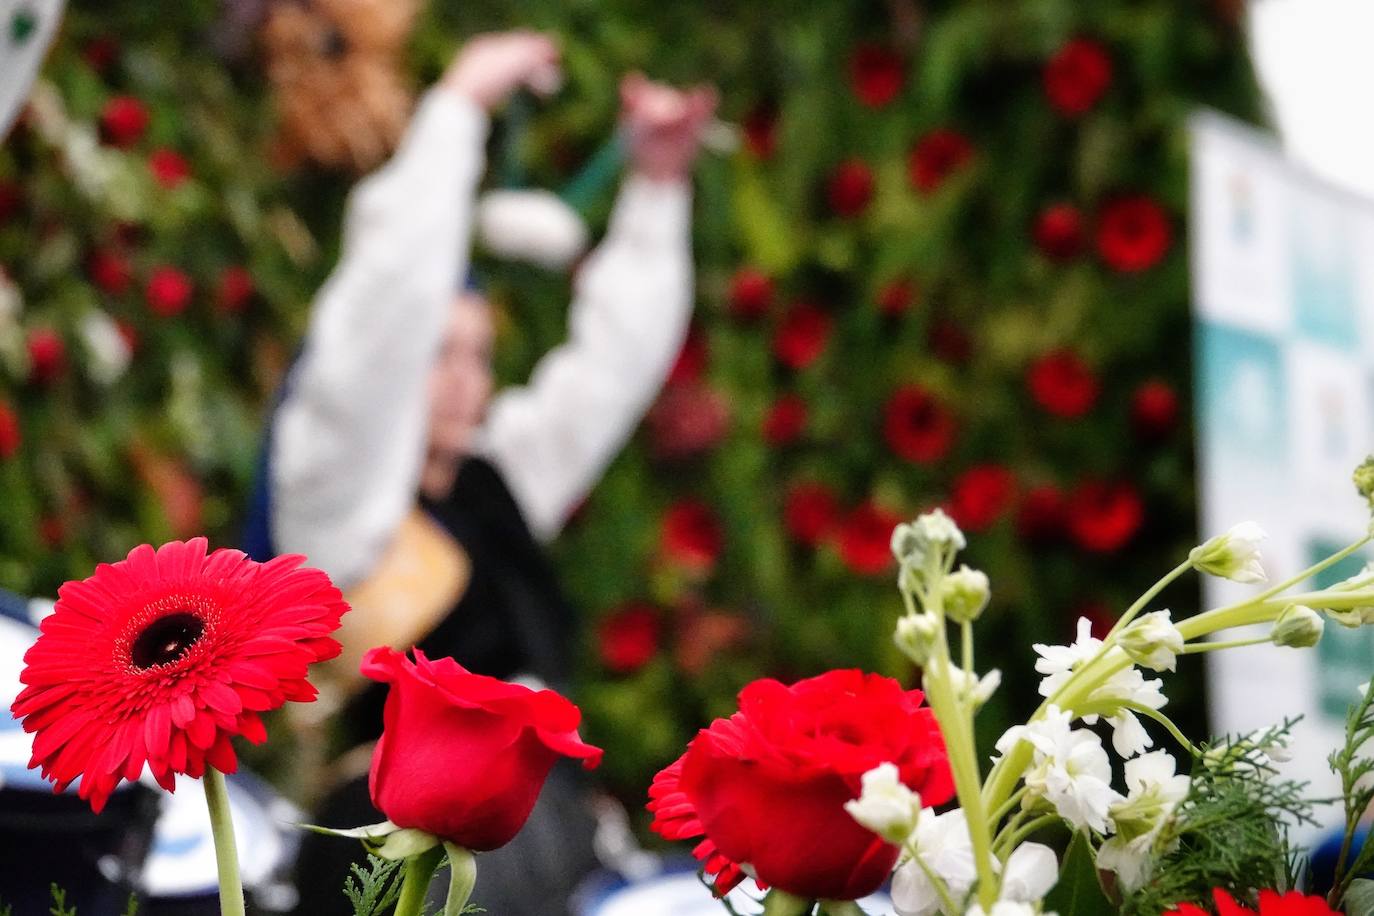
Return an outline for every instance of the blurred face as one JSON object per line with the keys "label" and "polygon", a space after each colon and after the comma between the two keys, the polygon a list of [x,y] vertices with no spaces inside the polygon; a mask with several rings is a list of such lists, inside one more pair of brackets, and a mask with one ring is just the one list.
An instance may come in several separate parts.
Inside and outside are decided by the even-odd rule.
{"label": "blurred face", "polygon": [[438,356],[430,377],[429,450],[433,452],[458,457],[470,451],[473,436],[484,416],[493,388],[491,353],[495,334],[489,303],[480,295],[464,292],[454,299]]}

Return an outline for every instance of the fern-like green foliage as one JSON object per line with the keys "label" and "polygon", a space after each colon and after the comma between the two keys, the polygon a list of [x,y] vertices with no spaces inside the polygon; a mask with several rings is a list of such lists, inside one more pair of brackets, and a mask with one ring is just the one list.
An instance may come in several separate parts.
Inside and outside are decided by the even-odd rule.
{"label": "fern-like green foliage", "polygon": [[1345,833],[1328,902],[1336,906],[1348,892],[1354,879],[1374,868],[1374,842],[1366,841],[1358,851],[1352,854],[1354,841],[1361,819],[1374,803],[1374,756],[1366,749],[1374,746],[1374,681],[1370,682],[1360,700],[1347,713],[1344,745],[1329,757],[1330,766],[1341,780],[1345,811]]}
{"label": "fern-like green foliage", "polygon": [[131,894],[126,903],[126,906],[122,916],[137,916],[139,905],[136,895]]}
{"label": "fern-like green foliage", "polygon": [[1208,903],[1213,888],[1225,888],[1241,899],[1252,897],[1256,888],[1291,888],[1297,875],[1296,860],[1288,841],[1287,830],[1300,823],[1312,823],[1313,803],[1304,797],[1305,783],[1279,778],[1268,750],[1285,743],[1296,720],[1290,720],[1263,732],[1237,739],[1225,739],[1200,751],[1194,759],[1189,792],[1161,837],[1158,848],[1172,850],[1161,857],[1149,882],[1125,900],[1121,913],[1133,916],[1156,916],[1183,902]]}
{"label": "fern-like green foliage", "polygon": [[52,899],[52,906],[49,911],[52,916],[76,916],[76,911],[74,907],[70,908],[66,907],[66,891],[54,883],[50,887],[50,891]]}
{"label": "fern-like green foliage", "polygon": [[367,870],[356,864],[351,865],[352,874],[346,879],[343,891],[353,908],[354,916],[383,916],[397,900],[402,880],[401,860],[389,861],[369,854]]}

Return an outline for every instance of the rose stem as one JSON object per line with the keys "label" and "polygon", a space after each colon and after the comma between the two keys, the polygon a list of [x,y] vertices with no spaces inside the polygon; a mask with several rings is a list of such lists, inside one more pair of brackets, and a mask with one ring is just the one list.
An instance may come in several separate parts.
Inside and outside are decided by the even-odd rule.
{"label": "rose stem", "polygon": [[240,877],[234,832],[225,782],[223,774],[213,767],[207,767],[202,781],[207,801],[218,868],[220,907],[221,916],[245,916],[244,896]]}
{"label": "rose stem", "polygon": [[430,883],[442,857],[442,850],[436,846],[424,852],[406,859],[402,886],[393,916],[421,916]]}
{"label": "rose stem", "polygon": [[463,913],[474,887],[476,878],[476,867],[474,855],[466,849],[445,841],[443,845],[450,863],[450,882],[447,900],[444,911],[444,916],[458,916]]}

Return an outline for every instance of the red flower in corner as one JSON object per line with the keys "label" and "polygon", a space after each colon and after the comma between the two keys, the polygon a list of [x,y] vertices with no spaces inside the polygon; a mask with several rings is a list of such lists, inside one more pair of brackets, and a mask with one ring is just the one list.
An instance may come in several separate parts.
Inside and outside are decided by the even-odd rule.
{"label": "red flower in corner", "polygon": [[897,456],[914,463],[931,463],[939,460],[948,452],[953,443],[955,432],[955,422],[952,415],[929,391],[918,385],[904,385],[894,391],[884,408],[883,434],[888,445]]}
{"label": "red flower in corner", "polygon": [[1095,40],[1078,38],[1066,42],[1047,63],[1043,76],[1044,88],[1051,105],[1062,115],[1076,117],[1086,113],[1098,102],[1109,86],[1112,78],[1112,61],[1106,49]]}
{"label": "red flower in corner", "polygon": [[659,614],[652,606],[633,602],[616,609],[601,619],[597,627],[597,644],[599,656],[604,667],[613,673],[626,674],[639,670],[653,658],[659,648],[662,626]]}
{"label": "red flower in corner", "polygon": [[729,311],[734,316],[743,320],[753,320],[761,317],[767,313],[771,307],[774,293],[774,286],[770,277],[757,268],[745,266],[739,269],[731,280],[728,302]]}
{"label": "red flower in corner", "polygon": [[149,276],[145,291],[149,308],[155,314],[164,318],[174,317],[182,313],[189,303],[193,293],[192,281],[185,273],[173,267],[163,266],[154,269]]}
{"label": "red flower in corner", "polygon": [[765,415],[762,426],[763,440],[772,447],[781,447],[792,444],[804,433],[808,418],[808,409],[806,401],[799,394],[791,393],[782,396],[770,406]]}
{"label": "red flower in corner", "polygon": [[714,566],[722,547],[723,536],[716,516],[708,506],[696,500],[685,500],[672,505],[663,517],[661,531],[661,546],[664,556],[675,564],[695,573],[707,573]]}
{"label": "red flower in corner", "polygon": [[891,540],[893,529],[903,520],[899,515],[870,502],[859,506],[844,521],[839,532],[839,552],[842,560],[853,572],[864,575],[877,575],[887,570],[892,563]]}
{"label": "red flower in corner", "polygon": [[946,751],[935,721],[919,690],[905,691],[895,679],[842,669],[787,685],[771,679],[757,680],[740,691],[738,712],[701,731],[678,760],[657,775],[649,791],[653,831],[670,840],[700,840],[693,852],[715,878],[716,893],[724,894],[744,879],[741,863],[749,863],[758,882],[809,899],[853,900],[876,890],[892,870],[900,850],[860,826],[844,811],[844,803],[860,795],[861,774],[884,762],[896,765],[903,783],[920,794],[923,803],[935,807],[955,794]]}
{"label": "red flower in corner", "polygon": [[1032,397],[1045,410],[1052,415],[1068,419],[1083,417],[1096,403],[1100,392],[1100,383],[1097,376],[1074,351],[1066,348],[1052,351],[1043,355],[1030,366],[1026,377]]}
{"label": "red flower in corner", "polygon": [[863,160],[855,158],[847,160],[838,165],[832,173],[827,185],[827,199],[832,210],[841,218],[851,218],[859,216],[867,207],[871,201],[874,189],[874,179],[871,169]]}
{"label": "red flower in corner", "polygon": [[1069,496],[1066,507],[1068,530],[1074,541],[1083,549],[1095,552],[1111,552],[1123,547],[1138,531],[1143,521],[1144,507],[1140,496],[1133,486],[1127,483],[1088,482],[1081,485]]}
{"label": "red flower in corner", "polygon": [[1120,272],[1127,273],[1141,272],[1154,266],[1167,254],[1172,242],[1172,229],[1166,212],[1155,200],[1142,194],[1117,199],[1106,205],[1100,213],[1097,235],[1097,245],[1100,256],[1107,265]]}
{"label": "red flower in corner", "polygon": [[956,131],[948,129],[937,129],[928,133],[919,140],[910,153],[908,165],[910,182],[919,191],[926,194],[933,192],[950,176],[968,164],[973,157],[973,147],[968,139]]}
{"label": "red flower in corner", "polygon": [[851,57],[849,67],[851,86],[856,97],[865,105],[876,108],[888,105],[900,92],[903,84],[904,66],[902,58],[889,48],[876,44],[865,44],[858,47]]}
{"label": "red flower in corner", "polygon": [[337,656],[340,646],[331,636],[348,606],[323,572],[301,567],[302,556],[282,556],[260,565],[236,550],[222,549],[208,554],[205,538],[153,547],[143,544],[118,563],[99,565],[91,578],[62,585],[53,613],[42,622],[40,639],[27,651],[20,680],[26,686],[10,708],[34,736],[31,764],[60,791],[80,777],[79,793],[98,813],[121,779],[137,779],[146,765],[158,783],[171,792],[177,772],[199,778],[208,766],[232,773],[238,761],[230,739],[241,736],[256,744],[267,737],[260,715],[290,700],[312,702],[317,691],[306,679],[310,664]]}
{"label": "red flower in corner", "polygon": [[984,464],[969,468],[955,480],[948,507],[950,516],[965,530],[975,532],[987,529],[1005,514],[1014,498],[1016,487],[1015,478],[1008,468],[995,464]]}
{"label": "red flower in corner", "polygon": [[838,515],[838,501],[833,491],[826,485],[816,482],[803,482],[793,485],[787,492],[784,505],[784,526],[793,539],[808,547],[815,547],[835,526]]}
{"label": "red flower in corner", "polygon": [[[1273,890],[1261,890],[1258,897],[1259,911],[1252,910],[1237,903],[1231,895],[1222,889],[1215,889],[1213,893],[1218,916],[1342,916],[1339,912],[1331,909],[1324,898],[1319,896],[1305,896],[1296,890],[1281,894]],[[1209,916],[1208,911],[1194,904],[1185,903],[1163,916]]]}
{"label": "red flower in corner", "polygon": [[833,329],[833,321],[827,313],[814,305],[804,302],[795,304],[783,318],[776,332],[774,343],[774,351],[780,361],[789,368],[798,371],[807,368],[824,352]]}

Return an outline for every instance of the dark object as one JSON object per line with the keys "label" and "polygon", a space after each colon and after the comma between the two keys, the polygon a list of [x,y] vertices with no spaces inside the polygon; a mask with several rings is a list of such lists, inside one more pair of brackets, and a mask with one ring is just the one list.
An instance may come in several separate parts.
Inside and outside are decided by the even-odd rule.
{"label": "dark object", "polygon": [[[1344,830],[1338,830],[1328,833],[1312,852],[1310,861],[1311,893],[1324,895],[1330,892],[1333,885],[1335,871],[1344,837]],[[1356,859],[1369,837],[1371,828],[1367,824],[1357,830],[1346,863],[1347,867]],[[1359,877],[1374,878],[1374,874],[1364,874]]]}

